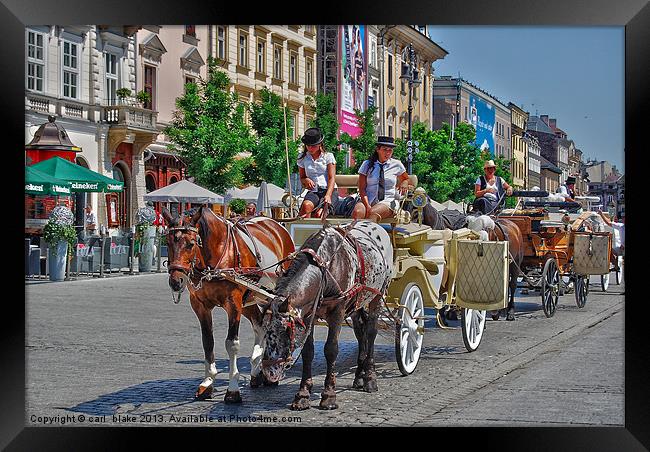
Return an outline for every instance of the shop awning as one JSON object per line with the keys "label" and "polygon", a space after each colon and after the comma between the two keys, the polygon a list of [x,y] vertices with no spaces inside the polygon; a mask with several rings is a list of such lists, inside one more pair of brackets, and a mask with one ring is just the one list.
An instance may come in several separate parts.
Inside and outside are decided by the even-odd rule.
{"label": "shop awning", "polygon": [[39,195],[50,195],[69,196],[71,193],[71,185],[69,182],[55,178],[32,167],[25,166],[25,193]]}
{"label": "shop awning", "polygon": [[53,157],[49,159],[35,164],[31,167],[55,178],[70,182],[72,192],[122,192],[124,183],[108,177],[66,160],[59,157]]}

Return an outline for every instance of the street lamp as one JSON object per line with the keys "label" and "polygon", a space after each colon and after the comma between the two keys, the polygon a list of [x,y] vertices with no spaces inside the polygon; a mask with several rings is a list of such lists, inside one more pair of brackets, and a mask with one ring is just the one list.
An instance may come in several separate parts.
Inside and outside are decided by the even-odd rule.
{"label": "street lamp", "polygon": [[[418,85],[422,82],[419,78],[419,71],[417,67],[418,61],[418,57],[412,43],[405,47],[402,53],[402,63],[400,79],[406,80],[408,83],[408,131],[407,154],[407,170],[410,175],[412,172],[413,149],[412,134],[412,112],[413,108],[412,101],[412,93],[413,87]],[[416,153],[417,151],[417,143],[416,145]]]}

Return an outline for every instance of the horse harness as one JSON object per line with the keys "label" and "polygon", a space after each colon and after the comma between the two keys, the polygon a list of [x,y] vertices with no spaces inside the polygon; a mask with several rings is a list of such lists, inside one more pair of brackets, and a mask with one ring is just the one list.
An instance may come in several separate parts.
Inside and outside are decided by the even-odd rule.
{"label": "horse harness", "polygon": [[[285,370],[290,368],[297,360],[307,339],[311,334],[318,309],[324,305],[348,300],[345,309],[345,318],[353,312],[359,309],[360,294],[363,290],[376,294],[372,301],[382,298],[382,292],[366,285],[365,261],[361,247],[356,238],[349,233],[357,222],[354,221],[344,229],[339,227],[333,227],[337,232],[342,235],[343,239],[333,254],[337,252],[346,240],[356,251],[359,266],[355,274],[354,284],[344,292],[329,269],[329,265],[311,248],[302,248],[285,259],[294,259],[299,253],[305,253],[312,257],[314,263],[321,270],[322,278],[315,304],[311,314],[309,328],[299,316],[290,314],[282,319],[283,326],[289,330],[290,342],[290,348],[289,357],[262,361],[263,366],[279,364],[284,364]],[[339,293],[333,296],[323,297],[323,291],[328,275]],[[295,331],[297,323],[309,333],[305,334],[301,344],[296,347],[295,340]],[[294,351],[299,349],[301,351],[294,357]]]}
{"label": "horse harness", "polygon": [[[212,270],[209,266],[205,269],[200,269],[196,268],[198,248],[196,249],[191,262],[189,268],[179,264],[169,264],[168,269],[169,274],[174,270],[179,270],[184,272],[190,277],[189,282],[195,290],[200,290],[204,280],[210,281],[213,279],[224,280],[226,274],[230,274],[247,277],[255,281],[262,277],[264,271],[275,266],[277,274],[282,263],[287,260],[286,258],[270,266],[264,268],[260,268],[261,256],[254,238],[244,221],[239,221],[234,224],[217,217],[224,222],[227,229],[227,236],[222,254]],[[253,267],[241,267],[241,255],[236,238],[237,233],[236,229],[247,235],[253,244],[257,266]],[[220,265],[227,253],[230,241],[234,250],[235,263],[234,267],[228,268],[219,268]],[[197,244],[199,248],[203,248],[198,228],[188,225],[174,227],[168,229],[169,231],[194,232],[197,236]],[[199,280],[196,285],[191,278],[198,278]],[[180,222],[182,225],[182,218]]]}

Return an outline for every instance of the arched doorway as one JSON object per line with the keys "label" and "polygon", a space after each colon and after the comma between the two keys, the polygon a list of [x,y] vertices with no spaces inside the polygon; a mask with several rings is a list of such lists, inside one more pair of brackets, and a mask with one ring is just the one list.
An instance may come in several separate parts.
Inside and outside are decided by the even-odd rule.
{"label": "arched doorway", "polygon": [[127,166],[122,162],[117,162],[113,168],[113,178],[124,183],[124,188],[122,192],[108,195],[108,204],[109,226],[127,229],[130,224],[130,219],[131,215],[130,210],[131,206],[130,199],[130,175]]}

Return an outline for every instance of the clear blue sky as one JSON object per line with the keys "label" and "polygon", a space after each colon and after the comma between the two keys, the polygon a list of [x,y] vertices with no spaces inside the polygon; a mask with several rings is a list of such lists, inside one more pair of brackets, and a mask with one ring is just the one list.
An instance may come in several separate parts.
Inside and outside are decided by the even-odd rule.
{"label": "clear blue sky", "polygon": [[557,127],[565,131],[583,153],[584,160],[588,157],[609,161],[624,173],[624,27],[610,27],[438,26],[429,26],[431,39],[449,53],[445,58],[434,63],[435,75],[457,76],[459,72],[464,79],[497,97],[503,103],[513,102],[532,114],[545,114],[557,119]]}

